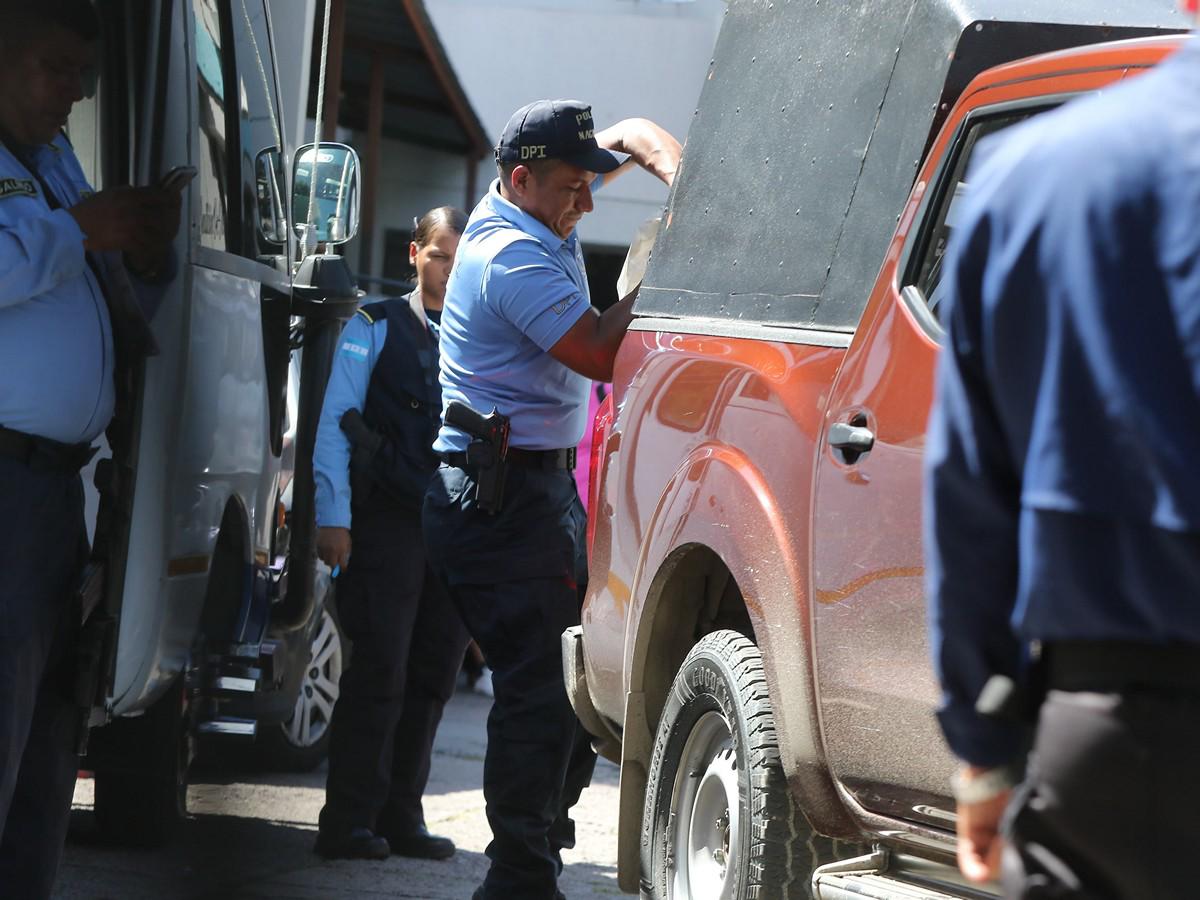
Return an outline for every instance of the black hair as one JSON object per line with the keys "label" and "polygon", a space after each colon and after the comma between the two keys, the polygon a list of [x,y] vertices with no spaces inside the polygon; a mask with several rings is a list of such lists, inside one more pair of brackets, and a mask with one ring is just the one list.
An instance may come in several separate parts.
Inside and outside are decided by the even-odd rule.
{"label": "black hair", "polygon": [[39,29],[49,25],[61,27],[87,41],[97,41],[101,35],[101,21],[92,0],[19,0],[0,0],[0,18],[4,23],[5,34],[25,40]]}
{"label": "black hair", "polygon": [[465,229],[467,222],[467,215],[462,211],[454,207],[444,206],[429,210],[418,220],[414,219],[413,240],[419,247],[424,247],[432,238],[437,229],[448,228],[460,236]]}
{"label": "black hair", "polygon": [[561,164],[563,160],[555,159],[534,159],[522,162],[512,161],[497,162],[497,168],[502,184],[506,187],[511,186],[511,173],[519,166],[524,166],[532,172],[536,177],[541,178],[545,173]]}

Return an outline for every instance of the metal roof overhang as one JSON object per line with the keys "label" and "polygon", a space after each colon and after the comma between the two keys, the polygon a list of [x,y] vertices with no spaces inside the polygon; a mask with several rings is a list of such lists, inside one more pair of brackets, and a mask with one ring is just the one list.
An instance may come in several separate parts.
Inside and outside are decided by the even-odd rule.
{"label": "metal roof overhang", "polygon": [[[368,132],[372,64],[381,65],[383,77],[382,136],[476,159],[484,158],[490,150],[490,142],[450,64],[422,0],[341,0],[344,10],[338,124],[360,132]],[[316,114],[320,43],[323,26],[323,3],[318,9],[314,41],[313,76],[310,80],[309,115]],[[337,65],[336,52],[331,45],[330,66]],[[334,27],[338,23],[335,4]]]}

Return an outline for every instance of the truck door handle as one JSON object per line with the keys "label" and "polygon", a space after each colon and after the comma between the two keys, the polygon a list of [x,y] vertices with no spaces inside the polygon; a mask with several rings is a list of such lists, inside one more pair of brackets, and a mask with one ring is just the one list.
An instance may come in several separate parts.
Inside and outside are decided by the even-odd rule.
{"label": "truck door handle", "polygon": [[867,428],[846,423],[835,423],[830,427],[828,435],[828,442],[831,446],[855,457],[868,452],[872,449],[875,441],[875,436],[871,430]]}

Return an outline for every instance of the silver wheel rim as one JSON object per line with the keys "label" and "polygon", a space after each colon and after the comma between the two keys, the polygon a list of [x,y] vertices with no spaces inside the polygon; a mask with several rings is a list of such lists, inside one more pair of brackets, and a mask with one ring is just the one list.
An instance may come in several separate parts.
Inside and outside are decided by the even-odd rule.
{"label": "silver wheel rim", "polygon": [[304,675],[292,715],[282,726],[285,736],[292,745],[302,748],[310,747],[320,741],[329,728],[335,703],[339,694],[339,682],[342,671],[342,645],[336,625],[328,610],[323,610],[320,627],[312,642],[310,660]]}
{"label": "silver wheel rim", "polygon": [[673,851],[667,861],[670,897],[693,900],[733,900],[735,887],[733,858],[740,844],[740,809],[737,765],[729,728],[723,716],[711,711],[703,714],[696,723],[685,745],[676,777],[672,800],[673,821],[670,826]]}

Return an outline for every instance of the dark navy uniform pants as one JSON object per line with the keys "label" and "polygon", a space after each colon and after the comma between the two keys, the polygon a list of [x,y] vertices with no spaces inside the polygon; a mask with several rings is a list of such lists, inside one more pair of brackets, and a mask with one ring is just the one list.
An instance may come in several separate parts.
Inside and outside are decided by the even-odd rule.
{"label": "dark navy uniform pants", "polygon": [[473,638],[478,642],[493,672],[494,704],[488,720],[488,742],[484,774],[484,795],[493,838],[486,852],[492,862],[483,887],[484,899],[553,900],[562,866],[560,851],[575,846],[574,824],[567,814],[591,779],[596,756],[567,699],[562,675],[561,634],[568,627],[579,624],[582,589],[586,580],[585,517],[571,472],[510,467],[503,510],[494,516],[478,510],[474,480],[464,469],[442,466],[426,494],[423,522],[433,570],[444,580]]}
{"label": "dark navy uniform pants", "polygon": [[33,900],[49,896],[65,838],[78,763],[75,748],[77,710],[70,698],[75,666],[76,617],[70,599],[88,553],[80,475],[40,470],[0,455],[0,899]]}
{"label": "dark navy uniform pants", "polygon": [[424,824],[421,798],[429,776],[432,743],[446,702],[451,697],[468,640],[464,626],[438,581],[428,573],[419,518],[415,512],[364,512],[354,510],[350,563],[336,581],[336,602],[341,625],[352,645],[349,665],[341,675],[339,696],[333,712],[326,804],[320,816],[321,828],[338,833],[365,826],[383,834],[409,834]]}
{"label": "dark navy uniform pants", "polygon": [[1200,803],[1200,775],[1195,758],[1200,741],[1200,691],[1160,688],[1084,691],[1051,690],[1040,711],[1038,727],[1025,781],[1016,791],[1007,815],[1003,881],[1006,897],[1039,900],[1046,898],[1135,898],[1139,900],[1196,897],[1195,862],[1197,841],[1196,810]]}

